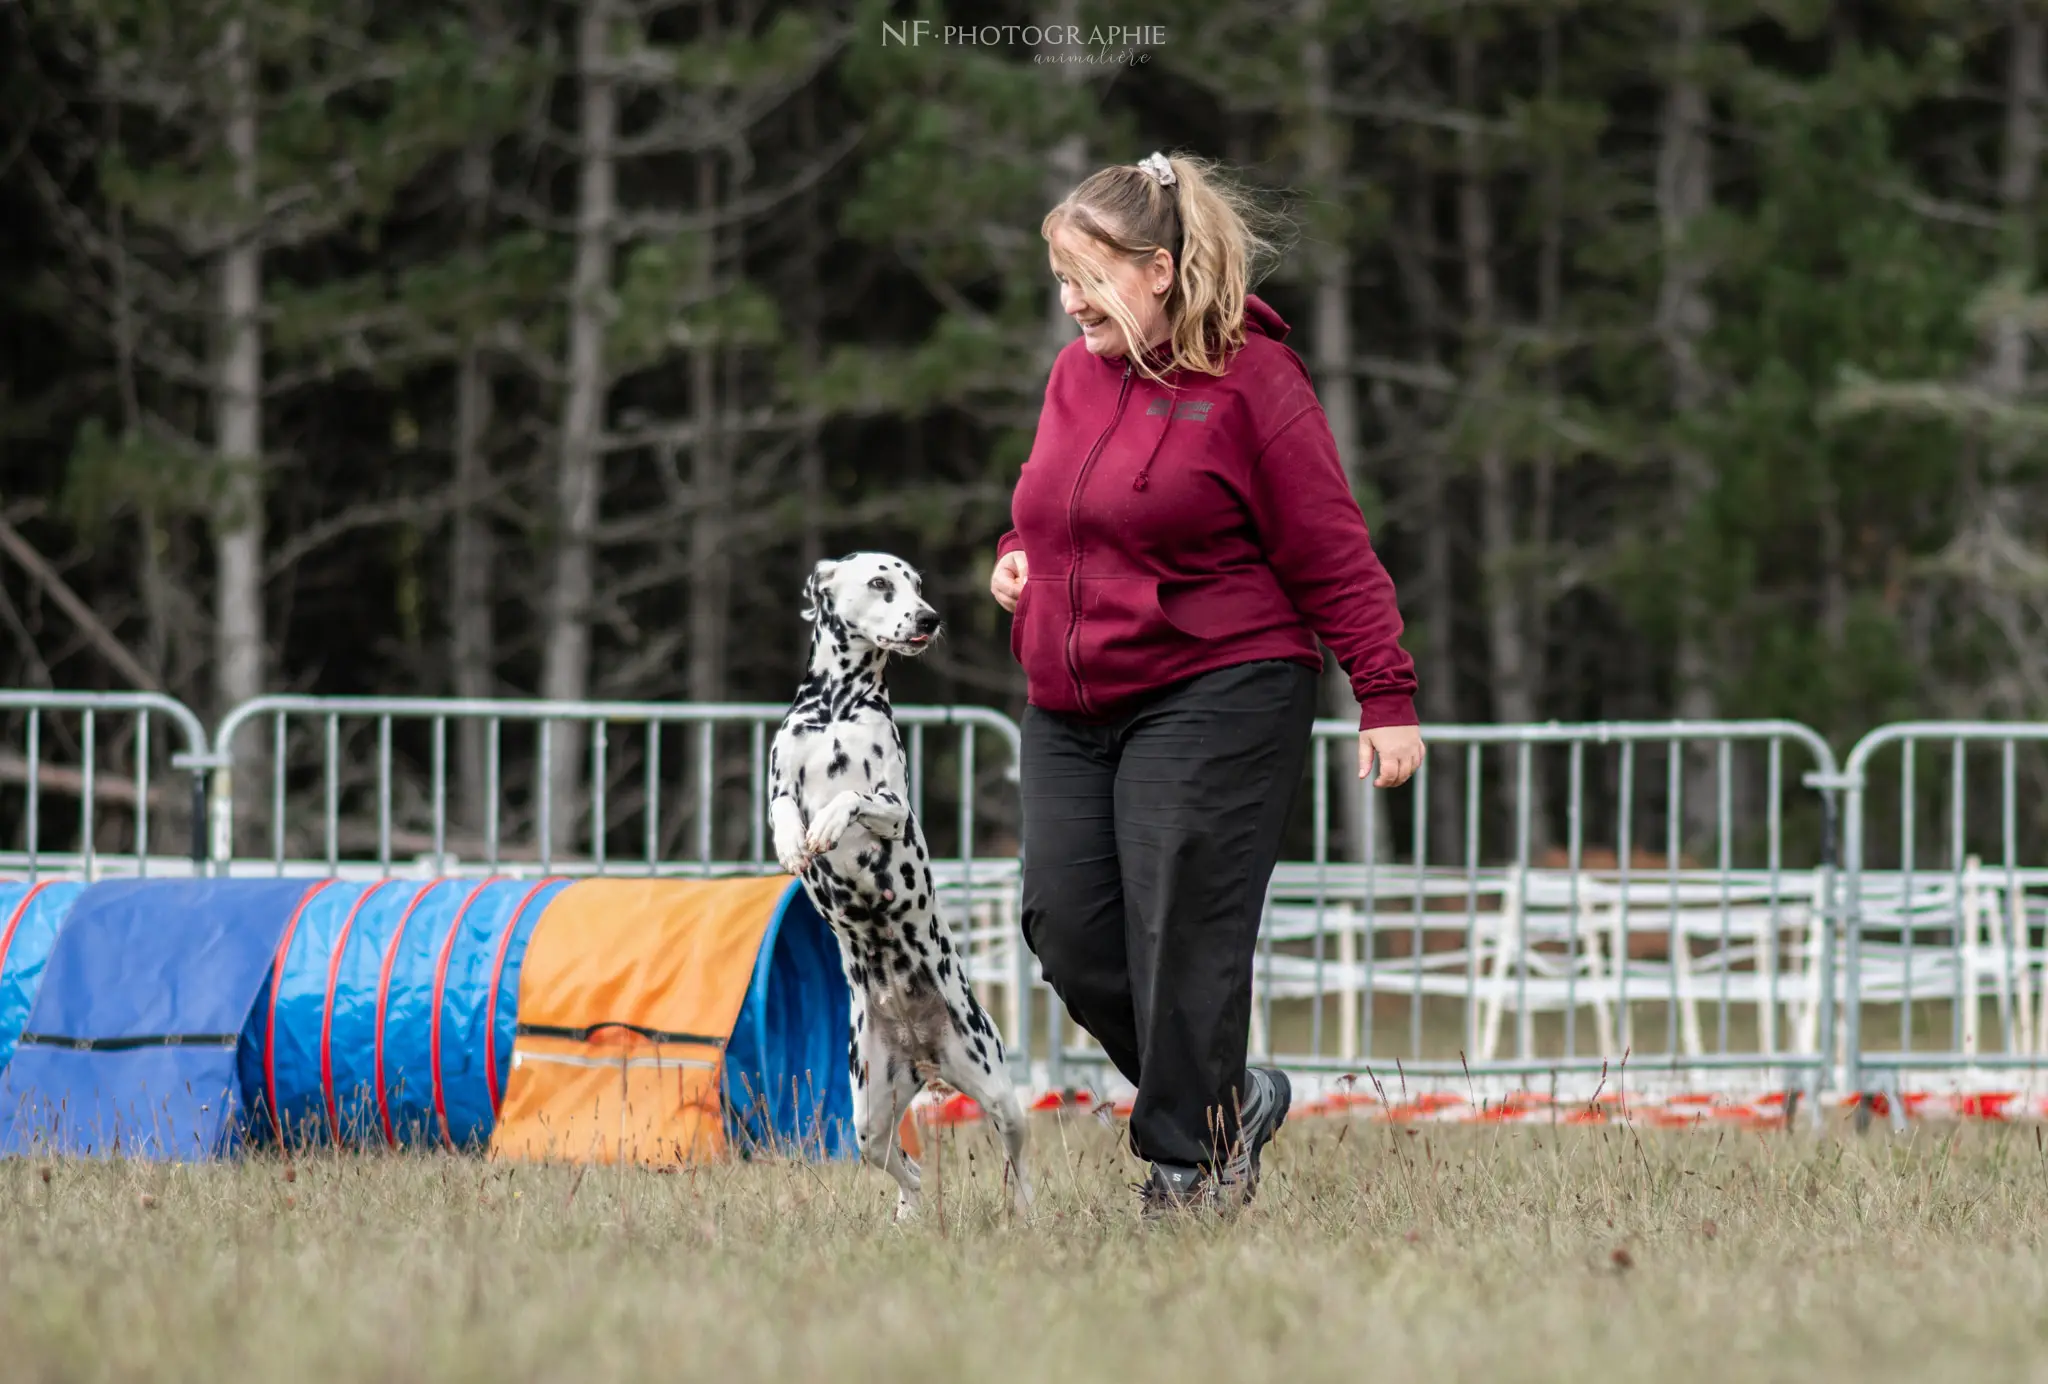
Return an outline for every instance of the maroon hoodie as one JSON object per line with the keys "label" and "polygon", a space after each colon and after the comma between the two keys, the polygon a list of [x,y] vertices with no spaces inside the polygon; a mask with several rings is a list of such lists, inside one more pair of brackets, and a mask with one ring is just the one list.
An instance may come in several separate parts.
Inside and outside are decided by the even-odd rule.
{"label": "maroon hoodie", "polygon": [[1011,648],[1027,674],[1028,701],[1044,710],[1090,718],[1110,717],[1140,695],[1204,672],[1256,660],[1279,659],[1321,668],[1317,636],[1334,650],[1362,707],[1361,728],[1415,724],[1413,661],[1398,642],[1403,629],[1391,580],[1376,556],[1306,369],[1283,340],[1289,327],[1266,303],[1246,297],[1247,340],[1221,377],[1177,370],[1164,388],[1121,361],[1094,356],[1079,338],[1060,352],[1051,373],[1033,448],[1013,493],[1013,527],[998,552],[1026,551],[1029,575],[1013,619]]}

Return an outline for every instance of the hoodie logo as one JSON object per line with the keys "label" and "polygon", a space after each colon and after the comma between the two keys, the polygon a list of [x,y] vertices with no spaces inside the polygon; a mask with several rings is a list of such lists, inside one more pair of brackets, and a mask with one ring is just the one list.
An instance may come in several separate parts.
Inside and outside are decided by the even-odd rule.
{"label": "hoodie logo", "polygon": [[1204,422],[1213,407],[1213,401],[1201,400],[1183,400],[1176,403],[1162,396],[1151,401],[1146,410],[1146,416],[1159,416],[1168,414],[1171,409],[1170,421]]}

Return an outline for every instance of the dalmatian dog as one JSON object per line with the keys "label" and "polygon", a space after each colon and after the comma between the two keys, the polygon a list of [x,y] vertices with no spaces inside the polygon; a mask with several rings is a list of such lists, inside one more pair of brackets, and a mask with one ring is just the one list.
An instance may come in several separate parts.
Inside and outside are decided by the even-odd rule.
{"label": "dalmatian dog", "polygon": [[808,670],[772,745],[769,768],[769,814],[777,860],[798,878],[837,937],[852,997],[849,1057],[857,1141],[863,1160],[892,1174],[900,1187],[897,1220],[914,1218],[919,1210],[920,1169],[898,1142],[900,1121],[918,1091],[936,1077],[976,1101],[1003,1142],[1016,1205],[1028,1212],[1032,1195],[1025,1164],[1025,1120],[1005,1063],[1002,1038],[970,987],[961,955],[938,911],[926,839],[909,802],[905,753],[884,681],[890,656],[915,657],[943,631],[940,615],[923,599],[920,573],[892,554],[860,553],[819,563],[806,585],[803,617],[814,625]]}

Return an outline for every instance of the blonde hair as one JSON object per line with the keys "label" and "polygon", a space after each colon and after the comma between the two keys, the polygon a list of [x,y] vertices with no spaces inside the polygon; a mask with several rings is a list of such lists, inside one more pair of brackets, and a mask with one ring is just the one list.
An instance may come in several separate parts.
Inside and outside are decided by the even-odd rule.
{"label": "blonde hair", "polygon": [[[1164,307],[1171,329],[1171,355],[1164,367],[1220,376],[1245,339],[1245,295],[1278,257],[1287,223],[1283,214],[1263,208],[1244,186],[1223,173],[1215,161],[1176,154],[1164,161],[1174,177],[1170,187],[1136,164],[1110,165],[1087,178],[1045,216],[1040,231],[1050,244],[1055,231],[1063,226],[1114,254],[1139,264],[1164,247],[1172,255],[1174,270]],[[1164,377],[1146,358],[1135,317],[1112,285],[1101,262],[1065,253],[1054,243],[1052,253],[1056,269],[1076,282],[1090,302],[1116,321],[1133,349],[1132,365],[1155,381]]]}

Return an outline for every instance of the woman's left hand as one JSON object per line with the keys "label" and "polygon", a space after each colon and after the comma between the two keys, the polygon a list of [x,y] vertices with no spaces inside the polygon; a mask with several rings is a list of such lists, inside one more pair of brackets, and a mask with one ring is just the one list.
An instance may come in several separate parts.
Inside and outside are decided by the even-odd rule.
{"label": "woman's left hand", "polygon": [[1362,780],[1371,774],[1375,755],[1378,760],[1378,773],[1374,781],[1375,787],[1386,788],[1396,787],[1406,782],[1421,766],[1425,756],[1425,747],[1418,725],[1379,727],[1362,731],[1359,745],[1359,776]]}

